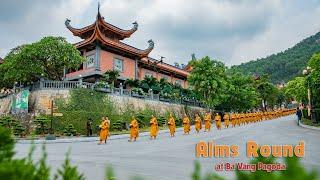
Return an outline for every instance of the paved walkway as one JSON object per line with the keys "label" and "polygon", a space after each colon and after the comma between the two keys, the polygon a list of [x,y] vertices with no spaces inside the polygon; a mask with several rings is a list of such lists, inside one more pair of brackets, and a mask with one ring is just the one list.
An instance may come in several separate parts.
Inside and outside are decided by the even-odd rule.
{"label": "paved walkway", "polygon": [[[222,162],[228,162],[232,163],[239,162],[248,162],[249,160],[246,156],[246,141],[253,140],[260,144],[296,144],[301,140],[305,141],[305,157],[301,160],[307,169],[317,168],[320,175],[320,132],[315,130],[308,129],[297,126],[294,115],[278,119],[261,122],[238,127],[225,129],[218,131],[215,129],[209,133],[202,132],[197,135],[193,129],[190,135],[183,135],[180,130],[174,138],[170,138],[168,132],[164,130],[157,140],[149,140],[147,136],[140,137],[137,142],[131,143],[127,142],[127,135],[116,136],[112,138],[121,137],[125,137],[108,141],[107,145],[102,145],[98,146],[96,141],[85,142],[59,143],[47,144],[46,147],[48,154],[48,161],[52,168],[54,170],[62,164],[65,157],[65,153],[71,148],[71,153],[72,163],[78,165],[78,169],[83,172],[88,179],[96,180],[103,179],[106,165],[112,165],[115,171],[117,179],[124,180],[136,175],[140,175],[148,179],[189,179],[194,168],[195,152],[195,144],[201,140],[206,141],[210,141],[214,140],[216,144],[224,144],[229,145],[236,144],[240,146],[239,157],[235,158],[216,158],[198,159],[202,166],[203,172],[212,172],[215,165]],[[17,157],[25,157],[29,151],[30,144],[24,144],[21,142],[16,145]],[[33,159],[40,159],[41,144],[36,144],[37,148]],[[230,179],[234,178],[234,172],[222,172],[219,174]]]}
{"label": "paved walkway", "polygon": [[[47,144],[64,143],[68,143],[87,142],[98,142],[99,138],[100,137],[94,136],[92,137],[68,137],[58,138],[55,140],[45,140],[45,138],[38,139],[34,140],[18,139],[17,138],[17,143],[20,144]],[[108,142],[109,141],[120,139],[127,139],[129,138],[129,134],[122,134],[120,135],[112,135],[108,138]],[[139,137],[142,137],[149,136],[149,132],[141,132],[140,134],[139,132]],[[160,130],[158,135],[167,134],[169,133],[169,130]],[[181,128],[177,128],[177,132],[183,131],[183,129]]]}

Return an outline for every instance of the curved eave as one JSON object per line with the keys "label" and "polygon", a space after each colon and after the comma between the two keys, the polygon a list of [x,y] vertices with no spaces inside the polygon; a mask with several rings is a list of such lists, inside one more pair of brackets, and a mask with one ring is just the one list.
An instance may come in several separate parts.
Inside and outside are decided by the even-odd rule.
{"label": "curved eave", "polygon": [[73,35],[83,38],[83,34],[90,31],[94,30],[96,23],[95,21],[93,24],[92,24],[83,28],[75,28],[70,25],[71,20],[67,19],[66,18],[65,24],[68,29],[73,33]]}
{"label": "curved eave", "polygon": [[92,43],[95,41],[99,41],[103,44],[117,49],[122,51],[127,52],[139,57],[140,58],[147,57],[149,53],[153,50],[154,44],[152,40],[148,40],[149,46],[147,49],[143,50],[138,49],[121,42],[117,41],[114,41],[104,36],[99,29],[98,24],[96,24],[95,27],[93,34],[88,38],[85,40],[75,44],[77,48],[80,48],[87,45]]}
{"label": "curved eave", "polygon": [[111,24],[106,22],[102,16],[98,14],[98,20],[97,20],[100,25],[104,28],[109,30],[118,35],[121,37],[122,37],[122,39],[130,37],[136,30],[137,32],[138,26],[137,22],[136,22],[133,23],[134,26],[129,30],[124,30],[115,26]]}

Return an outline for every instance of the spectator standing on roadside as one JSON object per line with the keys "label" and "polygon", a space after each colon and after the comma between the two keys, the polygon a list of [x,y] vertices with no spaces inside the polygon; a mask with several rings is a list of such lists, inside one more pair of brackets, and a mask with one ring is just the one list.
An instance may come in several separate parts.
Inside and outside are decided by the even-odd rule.
{"label": "spectator standing on roadside", "polygon": [[298,107],[297,106],[296,114],[298,118],[298,122],[297,122],[299,126],[299,121],[301,121],[302,116],[302,112],[300,108]]}

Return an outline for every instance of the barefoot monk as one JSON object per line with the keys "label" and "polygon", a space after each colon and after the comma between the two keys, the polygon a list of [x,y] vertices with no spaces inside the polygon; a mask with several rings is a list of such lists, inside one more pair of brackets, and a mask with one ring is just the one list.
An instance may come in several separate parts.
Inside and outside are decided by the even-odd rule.
{"label": "barefoot monk", "polygon": [[110,121],[107,117],[103,117],[102,120],[100,127],[99,125],[100,131],[100,140],[99,145],[103,143],[103,142],[106,143],[106,141],[109,135]]}
{"label": "barefoot monk", "polygon": [[189,134],[190,130],[190,121],[187,115],[185,113],[183,120],[183,122],[184,134]]}
{"label": "barefoot monk", "polygon": [[136,141],[136,140],[139,135],[139,128],[138,121],[134,118],[136,117],[132,117],[132,118],[129,128],[130,126],[130,137],[129,141],[131,142],[132,140],[135,141]]}
{"label": "barefoot monk", "polygon": [[210,131],[211,127],[211,113],[209,112],[208,111],[205,115],[204,120],[205,128],[205,132],[208,131]]}
{"label": "barefoot monk", "polygon": [[194,119],[195,124],[195,128],[197,133],[199,133],[200,129],[201,131],[202,126],[201,119],[198,113],[197,115],[196,113],[195,117],[195,121]]}
{"label": "barefoot monk", "polygon": [[173,137],[175,136],[175,131],[176,127],[175,120],[172,114],[173,113],[170,113],[168,121],[168,125],[170,132],[170,136]]}
{"label": "barefoot monk", "polygon": [[158,132],[158,123],[156,117],[152,115],[150,122],[150,127],[151,125],[150,132],[150,138],[152,139],[156,139]]}

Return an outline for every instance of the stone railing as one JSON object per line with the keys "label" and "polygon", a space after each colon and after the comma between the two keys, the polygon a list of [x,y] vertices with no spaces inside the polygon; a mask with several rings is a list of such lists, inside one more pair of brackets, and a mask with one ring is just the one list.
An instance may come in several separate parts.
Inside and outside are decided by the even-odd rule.
{"label": "stone railing", "polygon": [[33,88],[40,89],[65,89],[82,88],[93,88],[94,86],[94,84],[85,82],[77,81],[41,81],[33,84]]}
{"label": "stone railing", "polygon": [[140,94],[136,92],[129,89],[124,89],[121,83],[119,88],[104,87],[100,87],[96,84],[79,81],[51,81],[43,80],[33,84],[31,87],[31,90],[44,89],[66,89],[85,88],[95,90],[100,92],[112,94],[112,95],[125,96],[144,99],[151,100],[166,102],[171,103],[180,104],[198,107],[205,107],[202,103],[194,100],[186,99],[172,99],[164,97],[163,97],[159,94],[155,94],[151,89],[146,93]]}

